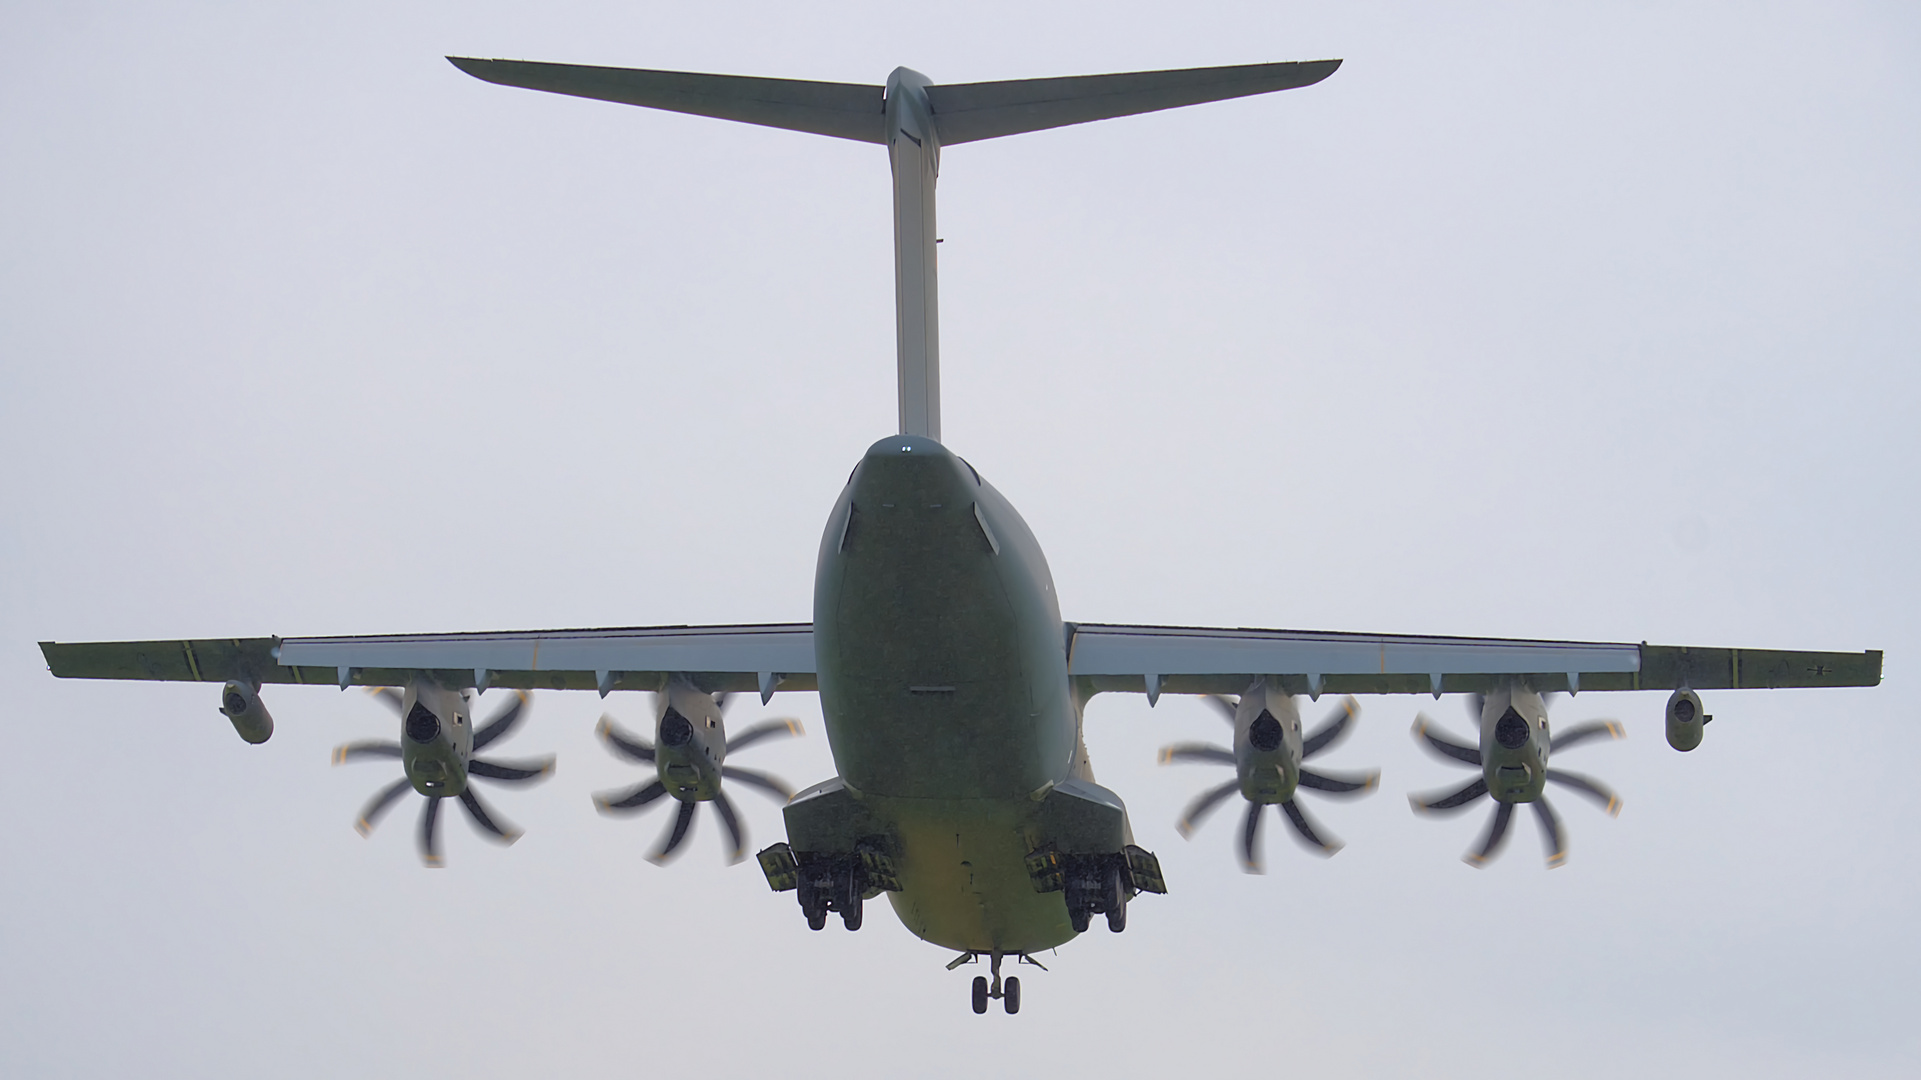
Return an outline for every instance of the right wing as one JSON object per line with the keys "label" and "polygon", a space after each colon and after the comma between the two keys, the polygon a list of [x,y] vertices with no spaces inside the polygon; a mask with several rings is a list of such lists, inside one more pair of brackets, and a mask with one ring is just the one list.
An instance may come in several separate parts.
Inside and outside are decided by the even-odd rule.
{"label": "right wing", "polygon": [[451,688],[496,686],[523,689],[658,690],[671,674],[684,674],[708,692],[759,692],[764,700],[776,690],[817,690],[811,624],[753,624],[368,636],[75,643],[40,643],[51,671],[56,677],[172,681],[299,683],[324,685],[401,686],[422,672]]}
{"label": "right wing", "polygon": [[1369,694],[1488,692],[1508,679],[1523,678],[1538,691],[1875,686],[1881,679],[1882,653],[1803,652],[1537,640],[1366,634],[1317,631],[1069,624],[1069,670],[1085,696],[1104,691],[1205,694],[1239,694],[1255,676],[1275,678],[1291,693]]}

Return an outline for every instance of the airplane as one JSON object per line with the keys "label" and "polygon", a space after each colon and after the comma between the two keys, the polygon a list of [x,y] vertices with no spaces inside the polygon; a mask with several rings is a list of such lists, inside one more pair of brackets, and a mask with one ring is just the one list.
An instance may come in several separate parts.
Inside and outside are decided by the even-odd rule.
{"label": "airplane", "polygon": [[[1551,782],[1618,809],[1619,798],[1597,781],[1548,767],[1550,753],[1621,730],[1609,722],[1553,735],[1546,711],[1554,693],[1667,690],[1666,738],[1677,751],[1697,748],[1707,722],[1701,690],[1879,685],[1883,654],[1662,646],[1645,644],[1066,622],[1040,544],[1008,499],[940,439],[935,188],[943,146],[1307,86],[1333,75],[1339,59],[946,85],[903,67],[876,85],[449,57],[462,72],[492,83],[874,143],[887,148],[893,180],[899,429],[868,447],[827,516],[818,553],[812,622],[391,635],[40,644],[55,677],[222,682],[220,710],[250,744],[270,739],[274,724],[259,691],[269,683],[381,688],[402,719],[398,742],[343,747],[339,758],[399,757],[405,774],[362,813],[362,827],[410,788],[423,796],[422,861],[439,865],[433,837],[440,800],[457,797],[481,829],[511,839],[466,784],[471,777],[526,783],[550,772],[550,758],[509,765],[472,756],[515,724],[530,690],[650,691],[656,728],[652,744],[604,722],[600,734],[618,755],[655,769],[655,780],[595,798],[604,811],[636,810],[666,796],[680,804],[657,858],[671,856],[701,802],[711,802],[743,856],[728,780],[786,796],[778,781],[726,763],[729,751],[778,732],[764,724],[729,741],[721,708],[727,694],[817,693],[837,774],[792,795],[782,809],[787,838],[756,855],[771,889],[792,892],[812,930],[836,913],[849,931],[861,927],[864,901],[885,895],[898,920],[921,939],[958,952],[948,969],[986,958],[991,974],[972,980],[972,1009],[1019,1012],[1020,980],[1000,970],[1075,939],[1099,916],[1120,933],[1134,896],[1168,891],[1156,856],[1136,843],[1123,799],[1094,780],[1081,730],[1087,703],[1099,693],[1206,695],[1234,724],[1233,746],[1169,746],[1163,758],[1233,765],[1235,776],[1190,805],[1183,827],[1237,792],[1248,804],[1241,855],[1258,869],[1258,828],[1269,805],[1324,854],[1338,847],[1293,801],[1302,787],[1324,794],[1364,794],[1379,774],[1340,776],[1303,765],[1353,727],[1354,695],[1467,694],[1476,704],[1478,744],[1460,742],[1417,719],[1416,740],[1481,775],[1456,793],[1411,799],[1416,810],[1454,810],[1489,796],[1497,809],[1471,864],[1493,857],[1517,803],[1531,803],[1544,827],[1550,867],[1567,855],[1561,828],[1543,793]],[[1298,698],[1350,695],[1324,725],[1303,733]],[[489,687],[517,691],[507,710],[475,729],[473,705]]]}

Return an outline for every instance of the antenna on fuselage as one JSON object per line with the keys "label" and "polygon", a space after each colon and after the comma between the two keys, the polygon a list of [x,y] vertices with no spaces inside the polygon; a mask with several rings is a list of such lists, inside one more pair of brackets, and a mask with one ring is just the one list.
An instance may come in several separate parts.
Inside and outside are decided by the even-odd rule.
{"label": "antenna on fuselage", "polygon": [[1341,60],[1246,65],[933,86],[925,76],[904,67],[895,69],[884,87],[738,76],[448,57],[461,71],[490,82],[887,145],[893,174],[897,313],[897,362],[900,433],[940,438],[935,191],[941,146],[1311,85],[1334,73]]}

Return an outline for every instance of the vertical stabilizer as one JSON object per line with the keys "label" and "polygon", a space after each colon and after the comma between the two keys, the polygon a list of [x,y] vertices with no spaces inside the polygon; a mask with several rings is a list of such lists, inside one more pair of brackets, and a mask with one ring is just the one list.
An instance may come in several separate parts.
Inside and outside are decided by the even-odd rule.
{"label": "vertical stabilizer", "polygon": [[928,78],[904,67],[895,69],[886,84],[885,107],[893,189],[897,314],[897,354],[900,433],[940,439],[935,190],[939,164],[939,139],[927,96]]}
{"label": "vertical stabilizer", "polygon": [[921,73],[897,67],[884,87],[754,77],[449,57],[461,70],[490,82],[887,145],[893,174],[897,316],[897,353],[900,432],[940,440],[935,193],[941,143],[956,144],[1299,87],[1321,81],[1341,65],[1339,60],[1261,64],[933,86]]}

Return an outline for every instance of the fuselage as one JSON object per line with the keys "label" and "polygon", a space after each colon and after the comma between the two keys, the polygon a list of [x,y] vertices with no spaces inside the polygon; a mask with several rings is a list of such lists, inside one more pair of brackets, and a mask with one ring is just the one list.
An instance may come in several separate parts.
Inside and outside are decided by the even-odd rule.
{"label": "fuselage", "polygon": [[1074,936],[1060,893],[1037,893],[1023,860],[1037,843],[1033,822],[1040,798],[1070,775],[1089,780],[1080,746],[1079,712],[1067,674],[1064,628],[1047,564],[1034,537],[1013,507],[965,462],[928,437],[901,435],[874,443],[854,471],[829,520],[820,550],[815,591],[814,634],[821,703],[831,749],[842,781],[895,838],[901,891],[888,895],[907,928],[928,941],[962,950],[1013,953],[1047,949]]}

